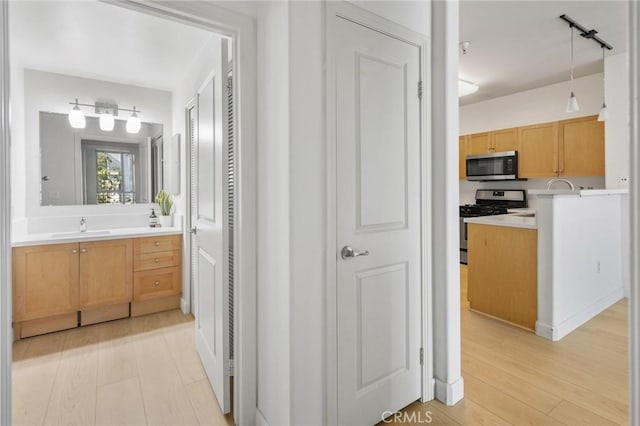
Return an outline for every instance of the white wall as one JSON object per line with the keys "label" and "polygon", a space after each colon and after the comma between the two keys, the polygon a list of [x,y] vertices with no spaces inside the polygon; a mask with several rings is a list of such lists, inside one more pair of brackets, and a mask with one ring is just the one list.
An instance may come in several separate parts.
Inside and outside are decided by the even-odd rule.
{"label": "white wall", "polygon": [[544,197],[539,199],[538,222],[538,320],[536,326],[537,333],[553,340],[558,340],[623,297],[622,250],[621,242],[622,224],[616,218],[620,217],[622,205],[622,194],[597,196],[566,196]]}
{"label": "white wall", "polygon": [[571,89],[569,81],[547,86],[460,107],[459,112],[460,121],[459,128],[461,135],[546,122],[555,121],[597,114],[601,108],[603,93],[603,86],[602,73],[574,79],[574,90],[581,110],[576,113],[567,113],[565,110]]}
{"label": "white wall", "polygon": [[605,57],[605,90],[606,102],[609,115],[605,128],[605,156],[606,188],[629,188],[629,155],[630,151],[629,140],[630,131],[629,126],[629,87],[628,54],[625,52]]}
{"label": "white wall", "polygon": [[[17,204],[21,199],[14,199],[16,216],[14,219],[20,219],[17,212],[24,211],[25,217],[32,218],[54,216],[86,215],[114,212],[122,213],[131,212],[146,212],[149,205],[123,206],[64,206],[40,207],[40,158],[39,135],[39,111],[68,112],[71,107],[70,102],[77,98],[82,103],[93,103],[97,101],[108,101],[116,103],[125,108],[130,108],[134,106],[141,111],[140,118],[144,121],[163,124],[165,135],[171,135],[171,93],[164,91],[97,80],[88,79],[27,69],[24,73],[24,127],[25,131],[23,139],[14,139],[12,148],[16,150],[14,169],[16,171],[13,184],[17,190],[24,186],[25,196],[24,204]],[[91,114],[90,108],[85,107],[84,111],[87,115]],[[24,148],[24,158],[20,158],[20,152]]]}
{"label": "white wall", "polygon": [[[290,151],[290,112],[292,108],[289,96],[290,61],[289,57],[290,39],[289,27],[291,23],[290,10],[291,4],[284,2],[264,2],[259,5],[259,15],[257,32],[258,46],[258,257],[258,393],[257,400],[258,414],[270,425],[293,424],[291,420],[291,345],[290,331],[292,322],[290,312],[293,308],[291,301],[292,285],[290,271],[292,267],[290,255]],[[310,359],[307,365],[309,371],[322,367]],[[317,383],[308,382],[310,394],[317,387]]]}

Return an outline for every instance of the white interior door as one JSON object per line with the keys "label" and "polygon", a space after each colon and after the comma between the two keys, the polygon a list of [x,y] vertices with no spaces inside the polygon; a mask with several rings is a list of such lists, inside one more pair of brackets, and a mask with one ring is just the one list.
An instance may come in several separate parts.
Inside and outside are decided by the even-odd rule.
{"label": "white interior door", "polygon": [[380,422],[382,412],[400,409],[421,397],[421,266],[420,101],[418,93],[420,70],[420,51],[418,47],[338,17],[336,42],[337,160],[337,272],[338,424],[343,425],[368,425]]}
{"label": "white interior door", "polygon": [[223,178],[223,147],[220,85],[217,77],[213,77],[204,84],[197,96],[197,151],[195,157],[195,186],[192,197],[195,197],[192,221],[196,228],[194,250],[194,301],[196,305],[196,347],[223,414],[230,412],[230,391],[228,329],[228,289],[225,282],[225,252],[223,191],[226,184]]}

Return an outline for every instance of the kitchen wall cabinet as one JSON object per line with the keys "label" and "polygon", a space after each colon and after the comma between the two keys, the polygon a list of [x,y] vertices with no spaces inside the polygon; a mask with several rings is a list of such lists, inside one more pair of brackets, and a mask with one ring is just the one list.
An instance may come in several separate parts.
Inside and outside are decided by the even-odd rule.
{"label": "kitchen wall cabinet", "polygon": [[467,142],[468,136],[460,136],[459,139],[459,180],[463,180],[466,179],[466,164],[467,146]]}
{"label": "kitchen wall cabinet", "polygon": [[518,150],[518,174],[520,178],[551,178],[559,176],[569,177],[578,176],[605,176],[605,166],[604,123],[597,121],[597,115],[555,122],[551,122],[481,133],[466,135],[467,155]]}
{"label": "kitchen wall cabinet", "polygon": [[518,145],[518,128],[512,128],[510,129],[503,129],[495,131],[467,135],[467,155],[488,154],[488,153],[510,151],[516,150]]}
{"label": "kitchen wall cabinet", "polygon": [[558,172],[558,124],[555,122],[519,127],[518,164],[518,169],[519,177],[524,178],[543,178],[556,176]]}
{"label": "kitchen wall cabinet", "polygon": [[558,176],[604,176],[605,170],[604,123],[597,121],[597,115],[569,120],[559,121],[559,147]]}
{"label": "kitchen wall cabinet", "polygon": [[[17,247],[13,249],[13,317],[15,338],[21,338],[129,316],[134,311],[141,315],[179,307],[181,288],[181,235],[170,235],[151,238],[122,239]],[[136,291],[134,291],[134,268],[136,276]],[[140,306],[136,306],[136,301],[140,301]]]}
{"label": "kitchen wall cabinet", "polygon": [[534,330],[537,317],[537,230],[469,223],[468,228],[468,264],[467,268],[468,298],[472,310],[509,322],[530,330]]}

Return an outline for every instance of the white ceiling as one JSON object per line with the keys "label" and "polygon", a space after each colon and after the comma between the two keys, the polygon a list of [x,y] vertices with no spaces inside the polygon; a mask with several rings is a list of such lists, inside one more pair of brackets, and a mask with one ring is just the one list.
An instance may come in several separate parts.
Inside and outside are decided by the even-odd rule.
{"label": "white ceiling", "polygon": [[[460,105],[465,105],[569,80],[570,66],[570,32],[568,24],[558,18],[564,13],[586,28],[597,30],[599,36],[615,48],[605,54],[615,54],[627,51],[627,2],[617,0],[595,1],[525,1],[521,0],[501,1],[464,0],[459,3],[460,25],[460,41],[470,41],[470,46],[467,55],[460,55],[459,77],[475,83],[481,87],[475,94],[460,98]],[[575,78],[602,72],[602,51],[597,43],[580,37],[576,30],[574,40]]]}
{"label": "white ceiling", "polygon": [[14,1],[9,3],[11,61],[22,67],[170,91],[180,79],[198,51],[213,34],[207,31],[96,1]]}

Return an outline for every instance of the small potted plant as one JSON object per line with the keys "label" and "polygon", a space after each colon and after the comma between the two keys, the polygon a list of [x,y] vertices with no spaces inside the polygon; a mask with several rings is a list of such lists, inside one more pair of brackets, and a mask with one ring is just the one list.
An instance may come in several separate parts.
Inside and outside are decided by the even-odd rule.
{"label": "small potted plant", "polygon": [[171,195],[165,191],[161,189],[158,193],[155,200],[159,207],[160,214],[159,218],[159,222],[162,227],[169,227],[173,226],[173,220],[172,211],[173,203]]}

